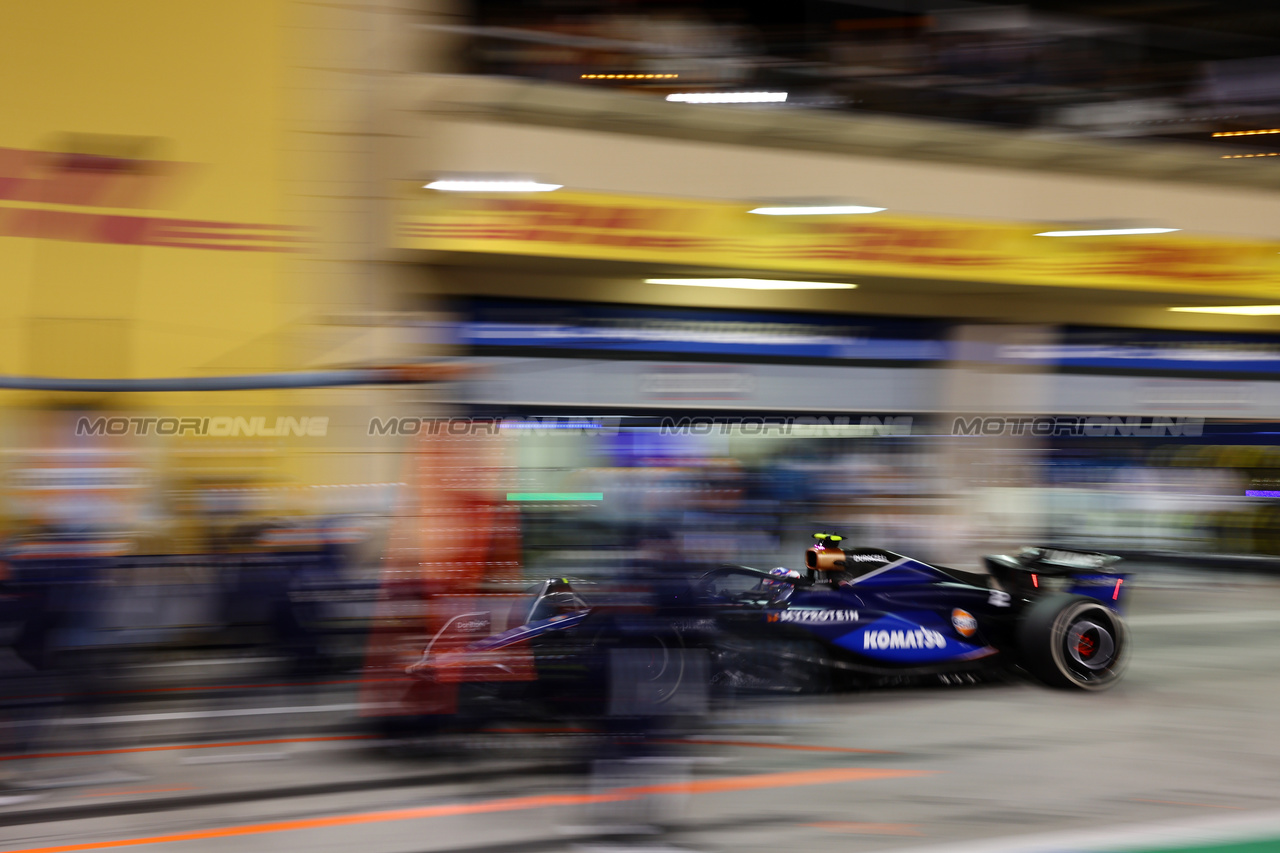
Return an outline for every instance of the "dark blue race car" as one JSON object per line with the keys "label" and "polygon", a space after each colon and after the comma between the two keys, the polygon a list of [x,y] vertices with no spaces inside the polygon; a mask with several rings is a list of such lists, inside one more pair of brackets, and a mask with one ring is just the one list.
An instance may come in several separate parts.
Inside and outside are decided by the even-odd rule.
{"label": "dark blue race car", "polygon": [[561,577],[536,586],[507,630],[474,640],[451,653],[435,654],[430,646],[411,672],[420,678],[437,679],[449,671],[466,671],[461,680],[478,687],[482,682],[508,680],[512,667],[500,654],[519,652],[529,664],[527,681],[484,691],[484,695],[565,708],[599,705],[618,692],[609,661],[624,655],[642,661],[637,689],[661,703],[682,694],[694,678],[729,692],[818,692],[849,687],[921,682],[970,683],[990,673],[1023,673],[1052,686],[1097,691],[1116,683],[1127,661],[1127,634],[1120,612],[1126,576],[1115,569],[1120,558],[1099,553],[1050,548],[1027,548],[1014,555],[985,557],[988,574],[973,573],[936,566],[878,548],[844,548],[840,536],[818,533],[803,571],[724,566],[672,585],[645,606]]}
{"label": "dark blue race car", "polygon": [[747,687],[789,686],[796,690],[820,690],[835,686],[912,680],[922,676],[964,682],[983,672],[1021,670],[1052,686],[1093,690],[1105,689],[1118,681],[1127,659],[1127,634],[1120,612],[1126,576],[1115,569],[1120,558],[1103,554],[1050,548],[1028,548],[1015,555],[985,557],[988,575],[930,565],[880,548],[843,549],[840,537],[818,533],[818,543],[807,551],[805,573],[723,566],[704,575],[697,584],[716,625],[714,679]]}

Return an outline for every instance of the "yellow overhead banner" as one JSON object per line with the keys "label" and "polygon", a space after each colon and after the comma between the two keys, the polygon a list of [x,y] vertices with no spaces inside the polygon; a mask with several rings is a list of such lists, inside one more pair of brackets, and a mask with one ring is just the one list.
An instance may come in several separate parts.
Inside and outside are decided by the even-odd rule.
{"label": "yellow overhead banner", "polygon": [[486,194],[472,195],[425,191],[416,183],[407,194],[396,222],[395,246],[406,249],[587,259],[818,275],[826,277],[864,275],[1269,298],[1280,296],[1280,246],[1268,243],[1205,238],[1180,233],[1115,237],[1049,238],[1034,235],[1055,226],[937,219],[893,215],[775,216],[750,214],[747,204],[568,192],[545,195]]}

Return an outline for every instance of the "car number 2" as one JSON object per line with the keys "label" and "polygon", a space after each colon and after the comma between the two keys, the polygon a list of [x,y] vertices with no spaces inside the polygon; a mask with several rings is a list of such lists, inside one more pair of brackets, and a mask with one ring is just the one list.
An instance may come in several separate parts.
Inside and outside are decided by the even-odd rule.
{"label": "car number 2", "polygon": [[1011,597],[1008,593],[1001,590],[991,590],[989,596],[988,604],[997,607],[1010,607]]}

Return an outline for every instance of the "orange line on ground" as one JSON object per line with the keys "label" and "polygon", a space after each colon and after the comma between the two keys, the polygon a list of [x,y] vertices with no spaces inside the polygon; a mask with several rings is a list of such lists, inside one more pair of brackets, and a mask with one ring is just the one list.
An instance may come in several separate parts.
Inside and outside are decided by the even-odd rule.
{"label": "orange line on ground", "polygon": [[871,754],[899,754],[894,752],[881,750],[813,745],[773,743],[752,741],[736,741],[712,739],[665,739],[656,742],[670,744],[716,745],[799,751]]}
{"label": "orange line on ground", "polygon": [[817,828],[831,831],[879,835],[921,836],[925,835],[917,829],[915,824],[856,822],[829,821],[825,822],[815,822],[802,824],[803,826]]}
{"label": "orange line on ground", "polygon": [[1131,801],[1149,803],[1179,805],[1229,809],[1236,810],[1244,810],[1244,807],[1240,807],[1224,805],[1219,805],[1193,802],[1173,801],[1151,799],[1131,798]]}
{"label": "orange line on ground", "polygon": [[278,821],[182,832],[165,835],[20,849],[8,853],[66,853],[219,838],[229,838],[280,832],[363,825],[395,821],[458,816],[621,801],[645,795],[680,793],[709,793],[904,777],[925,775],[934,771],[899,770],[876,768],[833,768],[831,769],[772,773],[704,780],[695,782],[618,788],[601,794],[560,795],[540,795],[506,798],[470,803],[431,806],[322,817]]}
{"label": "orange line on ground", "polygon": [[269,739],[225,742],[186,744],[93,750],[8,755],[0,756],[0,761],[23,759],[53,758],[136,753],[195,749],[206,749],[277,744],[342,741],[373,739],[376,735],[344,735],[340,736],[329,736]]}

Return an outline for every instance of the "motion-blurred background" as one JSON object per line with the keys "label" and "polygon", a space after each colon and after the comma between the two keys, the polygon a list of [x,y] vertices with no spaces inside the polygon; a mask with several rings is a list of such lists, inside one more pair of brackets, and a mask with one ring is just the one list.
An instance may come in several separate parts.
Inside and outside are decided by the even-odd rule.
{"label": "motion-blurred background", "polygon": [[[247,0],[105,3],[11,3],[0,36],[0,471],[9,695],[108,696],[115,690],[193,690],[214,680],[357,684],[361,694],[331,713],[345,720],[384,699],[371,672],[402,672],[429,638],[434,596],[511,593],[552,574],[609,580],[645,553],[698,564],[796,565],[814,529],[972,570],[982,554],[1043,542],[1213,570],[1280,565],[1280,157],[1280,11],[1260,3],[1035,2],[1003,6],[935,0],[807,0],[802,3],[537,0],[533,2]],[[46,734],[14,736],[15,750],[54,736]]]}

